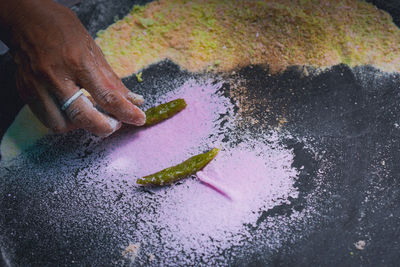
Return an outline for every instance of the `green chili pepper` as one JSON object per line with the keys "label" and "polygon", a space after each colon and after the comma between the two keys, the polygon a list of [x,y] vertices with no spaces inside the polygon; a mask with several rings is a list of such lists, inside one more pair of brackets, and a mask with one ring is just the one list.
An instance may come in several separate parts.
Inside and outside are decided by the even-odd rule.
{"label": "green chili pepper", "polygon": [[187,106],[185,100],[183,99],[177,99],[167,103],[161,104],[155,107],[153,107],[149,109],[145,112],[146,116],[146,121],[145,126],[150,126],[156,124],[173,116],[182,110]]}
{"label": "green chili pepper", "polygon": [[136,184],[147,185],[160,185],[169,184],[177,181],[195,173],[200,170],[208,164],[216,156],[219,151],[217,148],[213,148],[213,149],[205,153],[194,156],[179,164],[175,166],[167,168],[158,172],[138,179]]}

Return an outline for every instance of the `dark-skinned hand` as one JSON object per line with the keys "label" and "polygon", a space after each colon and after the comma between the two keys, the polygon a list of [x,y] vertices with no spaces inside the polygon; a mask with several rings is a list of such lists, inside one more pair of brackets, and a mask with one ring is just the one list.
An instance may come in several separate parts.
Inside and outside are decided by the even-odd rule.
{"label": "dark-skinned hand", "polygon": [[[121,122],[138,126],[145,124],[145,114],[137,106],[144,102],[141,97],[129,91],[113,71],[105,59],[101,51],[74,13],[68,9],[50,0],[18,0],[14,1],[1,1],[0,6],[0,21],[2,33],[2,37],[10,47],[17,65],[16,81],[18,90],[22,98],[44,125],[56,132],[63,133],[76,128],[81,128],[100,136],[107,136],[119,129]],[[60,107],[81,88],[85,88],[90,93],[89,97],[83,95],[78,98],[63,112]],[[106,112],[104,113],[95,108],[96,105]]]}

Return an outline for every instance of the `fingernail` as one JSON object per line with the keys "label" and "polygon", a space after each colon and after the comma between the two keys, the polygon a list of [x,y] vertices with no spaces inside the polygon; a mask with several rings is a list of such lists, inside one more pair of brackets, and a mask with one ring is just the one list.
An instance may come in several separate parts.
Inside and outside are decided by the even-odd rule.
{"label": "fingernail", "polygon": [[136,116],[136,117],[132,122],[133,124],[137,126],[141,126],[145,124],[146,120],[146,116],[144,112],[138,108],[137,107],[136,113],[139,113],[140,113],[141,116],[137,116],[138,114]]}
{"label": "fingernail", "polygon": [[132,92],[129,92],[127,96],[127,97],[131,103],[132,102],[134,105],[138,105],[139,106],[143,104],[144,103],[144,99],[143,96]]}

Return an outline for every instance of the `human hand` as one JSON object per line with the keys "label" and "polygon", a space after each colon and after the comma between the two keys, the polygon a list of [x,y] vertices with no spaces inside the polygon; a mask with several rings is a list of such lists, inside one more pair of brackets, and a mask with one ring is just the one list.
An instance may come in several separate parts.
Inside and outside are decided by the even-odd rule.
{"label": "human hand", "polygon": [[[106,136],[116,131],[121,126],[121,122],[139,126],[145,123],[145,115],[136,105],[141,104],[144,100],[139,96],[130,92],[123,84],[106,61],[101,51],[74,13],[68,9],[55,3],[51,0],[27,1],[22,0],[14,12],[10,29],[11,35],[10,42],[13,55],[18,68],[16,76],[17,80],[17,87],[21,96],[44,125],[56,132],[62,133],[77,128],[82,128],[100,136]],[[98,111],[85,95],[81,95],[63,112],[60,107],[72,96],[81,89],[85,88],[90,94],[95,102],[99,106],[111,116]]]}

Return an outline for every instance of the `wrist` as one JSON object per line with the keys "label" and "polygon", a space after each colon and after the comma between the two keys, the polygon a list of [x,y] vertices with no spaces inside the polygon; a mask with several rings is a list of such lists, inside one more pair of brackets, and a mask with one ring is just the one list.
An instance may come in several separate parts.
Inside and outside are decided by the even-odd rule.
{"label": "wrist", "polygon": [[[48,9],[52,9],[54,5],[59,5],[52,0],[15,0],[11,1],[0,1],[0,39],[8,45],[12,47],[13,38],[14,34],[18,32],[24,32],[26,28],[40,21],[40,13],[46,14]],[[36,21],[35,19],[31,20],[36,16]]]}

